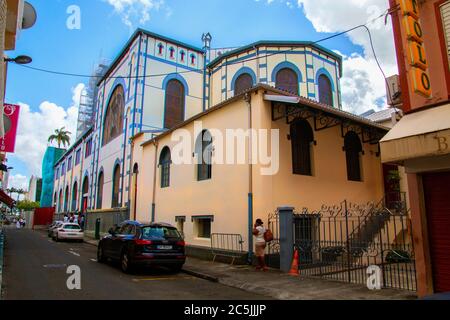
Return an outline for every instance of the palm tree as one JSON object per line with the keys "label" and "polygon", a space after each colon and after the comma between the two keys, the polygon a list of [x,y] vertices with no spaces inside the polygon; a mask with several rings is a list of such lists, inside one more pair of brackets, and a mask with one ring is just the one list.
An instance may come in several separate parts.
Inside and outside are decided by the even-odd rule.
{"label": "palm tree", "polygon": [[22,189],[18,189],[17,191],[16,189],[17,197],[17,203],[19,200],[20,196],[27,193],[26,191]]}
{"label": "palm tree", "polygon": [[58,148],[60,148],[61,144],[65,147],[67,143],[68,147],[70,144],[70,136],[71,132],[65,130],[65,127],[60,128],[62,129],[57,129],[55,130],[55,134],[53,134],[49,137],[48,142],[51,143],[54,141],[56,141],[58,145]]}
{"label": "palm tree", "polygon": [[16,193],[15,192],[16,189],[14,187],[10,188],[6,189],[6,190],[8,193],[11,198],[12,193]]}

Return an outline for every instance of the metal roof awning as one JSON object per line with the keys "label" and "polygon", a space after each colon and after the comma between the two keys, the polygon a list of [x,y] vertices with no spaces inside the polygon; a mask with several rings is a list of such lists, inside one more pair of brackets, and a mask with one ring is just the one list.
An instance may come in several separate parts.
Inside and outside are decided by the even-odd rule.
{"label": "metal roof awning", "polygon": [[380,140],[387,132],[389,128],[359,116],[353,114],[318,102],[304,97],[298,96],[272,95],[265,93],[264,100],[272,102],[272,120],[277,121],[281,119],[286,119],[288,125],[299,118],[307,119],[309,118],[313,119],[314,131],[320,131],[337,126],[341,126],[341,133],[343,138],[348,131],[353,131],[360,135],[363,143],[378,144]]}
{"label": "metal roof awning", "polygon": [[9,207],[13,207],[15,204],[15,200],[13,199],[9,196],[2,190],[0,188],[0,202],[4,203],[5,204]]}
{"label": "metal roof awning", "polygon": [[418,158],[450,154],[450,104],[446,104],[441,106],[409,114],[402,118],[384,138],[380,141],[382,158],[383,163],[392,162],[401,162],[407,160]]}

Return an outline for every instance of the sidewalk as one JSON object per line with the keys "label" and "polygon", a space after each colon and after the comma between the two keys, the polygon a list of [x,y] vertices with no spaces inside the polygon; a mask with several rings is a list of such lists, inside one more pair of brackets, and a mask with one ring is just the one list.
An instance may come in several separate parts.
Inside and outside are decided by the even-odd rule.
{"label": "sidewalk", "polygon": [[[193,276],[250,292],[259,294],[281,300],[413,300],[417,298],[414,292],[397,290],[385,289],[377,291],[370,291],[364,286],[341,282],[290,276],[275,269],[271,269],[267,272],[255,271],[254,267],[248,266],[236,266],[188,257],[187,261],[183,268],[183,272]],[[99,241],[85,237],[85,242],[92,245],[97,246]]]}
{"label": "sidewalk", "polygon": [[0,226],[0,301],[2,298],[2,280],[3,262],[4,244],[4,237],[3,230],[3,226]]}
{"label": "sidewalk", "polygon": [[183,269],[185,273],[209,280],[217,282],[227,286],[238,288],[249,292],[256,293],[282,300],[412,300],[417,298],[414,292],[387,289],[376,291],[370,291],[364,286],[333,281],[290,276],[281,272],[278,270],[272,269],[267,272],[255,271],[254,267],[246,266],[233,266],[226,264],[214,263],[189,257]]}

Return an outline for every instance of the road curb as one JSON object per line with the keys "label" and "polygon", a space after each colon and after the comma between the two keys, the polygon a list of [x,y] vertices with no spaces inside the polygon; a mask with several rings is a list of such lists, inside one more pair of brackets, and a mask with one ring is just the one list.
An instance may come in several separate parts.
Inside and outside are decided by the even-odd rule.
{"label": "road curb", "polygon": [[94,246],[96,246],[99,244],[93,240],[88,240],[84,239],[84,243]]}
{"label": "road curb", "polygon": [[209,281],[217,283],[219,282],[219,278],[214,276],[209,275],[207,274],[192,270],[183,268],[182,271],[182,272],[195,277],[203,279]]}

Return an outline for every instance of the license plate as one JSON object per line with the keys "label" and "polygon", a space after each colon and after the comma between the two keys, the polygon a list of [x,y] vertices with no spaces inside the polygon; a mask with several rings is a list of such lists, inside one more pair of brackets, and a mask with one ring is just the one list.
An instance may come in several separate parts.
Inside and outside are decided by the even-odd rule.
{"label": "license plate", "polygon": [[75,236],[79,234],[74,233],[70,233],[67,235],[71,236]]}
{"label": "license plate", "polygon": [[159,250],[172,250],[173,247],[170,245],[158,245],[157,248]]}

